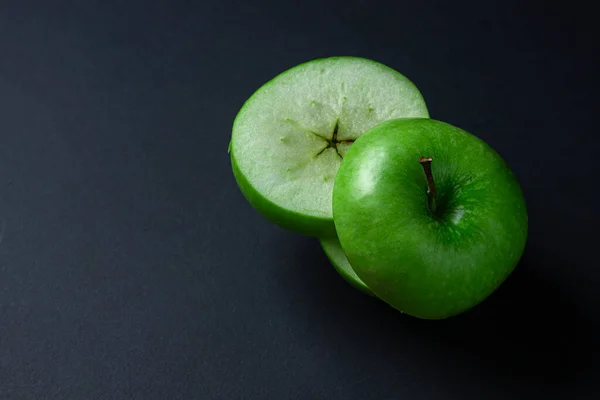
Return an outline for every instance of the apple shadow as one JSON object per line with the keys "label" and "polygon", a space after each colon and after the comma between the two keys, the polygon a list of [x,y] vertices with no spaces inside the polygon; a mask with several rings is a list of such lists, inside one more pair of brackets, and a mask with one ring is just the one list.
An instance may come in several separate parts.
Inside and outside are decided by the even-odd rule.
{"label": "apple shadow", "polygon": [[393,368],[396,360],[409,358],[428,363],[428,367],[441,369],[440,374],[447,373],[449,362],[458,363],[463,367],[457,373],[467,377],[472,373],[483,379],[495,380],[503,376],[527,385],[570,385],[588,377],[597,335],[596,328],[557,285],[539,273],[545,269],[568,268],[561,260],[544,256],[543,252],[528,248],[516,269],[497,291],[475,308],[459,316],[437,321],[426,321],[404,315],[378,300],[362,294],[343,281],[334,270],[314,239],[304,238],[282,247],[294,246],[293,263],[285,268],[286,282],[294,288],[286,287],[281,296],[288,296],[295,291],[310,293],[300,304],[307,324],[325,324],[313,341],[329,340],[335,348],[343,347],[356,355],[340,355],[342,365],[364,359],[370,360],[372,368]]}
{"label": "apple shadow", "polygon": [[529,248],[511,276],[486,300],[465,314],[439,322],[440,328],[435,336],[447,346],[456,348],[471,358],[480,367],[488,369],[493,373],[523,378],[530,382],[549,383],[574,383],[585,376],[591,365],[596,334],[592,323],[561,288],[550,279],[540,274],[546,267],[551,270],[569,268],[561,260],[544,256],[542,252]]}

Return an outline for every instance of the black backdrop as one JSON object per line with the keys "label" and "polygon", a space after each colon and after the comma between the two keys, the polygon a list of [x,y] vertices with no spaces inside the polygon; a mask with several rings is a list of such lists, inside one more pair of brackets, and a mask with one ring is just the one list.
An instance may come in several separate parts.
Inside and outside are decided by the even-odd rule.
{"label": "black backdrop", "polygon": [[[598,188],[597,68],[594,24],[589,12],[568,2],[559,7],[539,2],[326,1],[286,2],[239,1],[211,2],[175,1],[36,1],[0,2],[0,399],[440,399],[592,398],[600,392],[594,378],[600,371],[594,347],[599,336],[600,270],[597,260]],[[264,82],[297,63],[330,55],[356,55],[376,59],[402,72],[417,84],[427,100],[432,117],[455,124],[483,138],[503,155],[520,178],[530,209],[530,239],[524,258],[512,276],[490,299],[467,314],[444,321],[428,322],[405,317],[346,285],[331,268],[315,240],[284,231],[261,218],[246,203],[233,180],[226,151],[233,119],[245,99]]]}

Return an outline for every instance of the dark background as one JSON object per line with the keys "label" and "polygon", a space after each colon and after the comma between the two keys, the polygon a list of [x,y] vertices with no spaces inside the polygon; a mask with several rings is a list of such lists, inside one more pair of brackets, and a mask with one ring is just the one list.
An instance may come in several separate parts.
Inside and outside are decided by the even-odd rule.
{"label": "dark background", "polygon": [[[598,31],[591,12],[571,2],[555,6],[546,2],[434,2],[310,1],[294,7],[291,2],[95,1],[0,1],[0,399],[443,399],[598,398],[600,365],[595,347],[599,338],[598,191],[598,86],[595,37]],[[530,240],[521,264],[505,284],[486,302],[460,317],[435,322],[409,318],[347,286],[329,265],[316,240],[285,231],[264,220],[245,202],[232,176],[226,151],[233,119],[246,98],[263,83],[297,63],[332,55],[356,55],[376,59],[404,73],[422,90],[433,118],[453,123],[483,138],[501,153],[519,177],[530,208]]]}

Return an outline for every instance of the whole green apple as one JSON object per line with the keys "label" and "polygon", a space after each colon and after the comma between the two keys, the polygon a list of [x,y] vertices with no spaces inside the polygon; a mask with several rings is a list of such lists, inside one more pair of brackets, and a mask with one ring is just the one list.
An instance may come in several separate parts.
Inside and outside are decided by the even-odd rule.
{"label": "whole green apple", "polygon": [[524,250],[528,228],[526,205],[519,185],[513,173],[496,151],[472,134],[446,123],[429,119],[410,118],[391,120],[381,123],[358,138],[346,155],[337,175],[333,192],[333,215],[340,243],[354,271],[375,295],[400,311],[419,318],[442,319],[464,312],[482,301],[500,285],[516,266]]}

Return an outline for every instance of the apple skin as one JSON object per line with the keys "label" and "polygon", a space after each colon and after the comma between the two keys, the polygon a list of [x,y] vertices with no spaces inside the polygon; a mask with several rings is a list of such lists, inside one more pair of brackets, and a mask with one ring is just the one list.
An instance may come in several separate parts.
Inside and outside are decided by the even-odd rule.
{"label": "apple skin", "polygon": [[331,237],[333,238],[320,239],[321,246],[333,267],[334,267],[340,276],[353,287],[370,296],[375,297],[369,288],[358,277],[352,268],[342,250],[341,246],[337,237]]}
{"label": "apple skin", "polygon": [[[442,319],[462,313],[478,304],[498,288],[516,266],[524,250],[527,238],[528,219],[525,201],[520,187],[513,173],[496,151],[472,134],[446,123],[433,119],[392,119],[376,126],[361,136],[349,150],[336,177],[333,194],[333,215],[340,243],[353,269],[375,295],[402,312],[422,319]],[[437,209],[434,215],[428,207],[427,182],[423,168],[419,161],[420,156],[432,158],[431,166],[437,193]]]}

